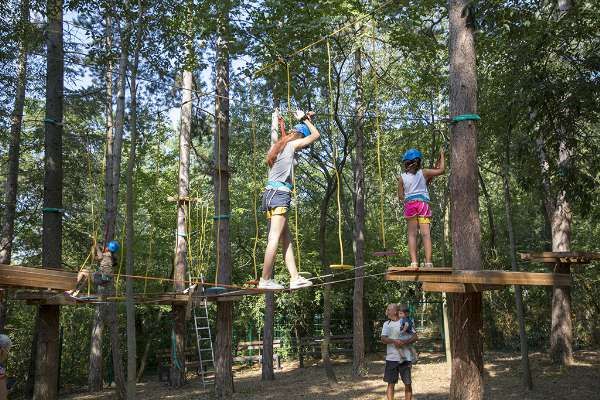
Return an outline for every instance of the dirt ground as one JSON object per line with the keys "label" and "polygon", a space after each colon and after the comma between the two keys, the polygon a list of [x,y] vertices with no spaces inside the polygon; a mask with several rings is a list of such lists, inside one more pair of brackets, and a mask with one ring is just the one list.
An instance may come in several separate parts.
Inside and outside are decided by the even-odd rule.
{"label": "dirt ground", "polygon": [[[371,355],[368,362],[368,374],[363,378],[351,380],[351,361],[336,358],[334,367],[339,383],[334,388],[327,384],[323,369],[316,363],[308,365],[301,370],[296,362],[283,363],[281,370],[276,371],[276,381],[262,382],[260,366],[235,370],[235,393],[231,398],[235,400],[282,399],[288,400],[331,399],[356,399],[365,400],[385,398],[385,384],[382,380],[384,364],[383,355]],[[519,359],[518,354],[502,353],[487,353],[485,359],[485,400],[503,400],[600,399],[600,351],[580,351],[575,354],[576,363],[567,369],[560,368],[553,364],[545,354],[535,353],[530,356],[534,386],[534,390],[528,393],[521,389]],[[441,353],[420,353],[420,362],[413,367],[413,384],[414,398],[418,400],[440,400],[448,398],[449,382],[449,373]],[[158,383],[156,377],[149,377],[147,382],[138,384],[137,399],[171,399],[176,400],[212,398],[210,390],[203,388],[198,378],[192,378],[182,389],[172,390],[163,383]],[[60,398],[72,400],[112,399],[114,395],[109,389],[102,393],[88,394],[72,394]],[[404,399],[402,385],[397,385],[396,399]]]}

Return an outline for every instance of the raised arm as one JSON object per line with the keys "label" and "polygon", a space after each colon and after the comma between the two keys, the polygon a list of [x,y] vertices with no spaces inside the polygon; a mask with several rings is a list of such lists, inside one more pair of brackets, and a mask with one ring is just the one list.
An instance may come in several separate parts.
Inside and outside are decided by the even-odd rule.
{"label": "raised arm", "polygon": [[441,175],[445,172],[445,156],[443,148],[440,152],[440,154],[435,166],[433,169],[423,169],[423,174],[429,184],[433,177]]}
{"label": "raised arm", "polygon": [[320,133],[316,127],[313,124],[310,118],[311,113],[307,113],[308,117],[303,122],[309,129],[311,133],[310,135],[301,139],[295,140],[292,142],[295,150],[301,149],[307,147],[314,142],[320,138]]}
{"label": "raised arm", "polygon": [[275,108],[275,110],[272,114],[271,133],[271,146],[278,140],[279,122],[280,113],[278,108]]}

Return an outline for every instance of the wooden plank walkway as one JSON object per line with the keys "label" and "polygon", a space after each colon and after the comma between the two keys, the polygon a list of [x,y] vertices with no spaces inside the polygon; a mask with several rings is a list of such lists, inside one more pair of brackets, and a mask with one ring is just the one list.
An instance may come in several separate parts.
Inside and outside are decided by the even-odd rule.
{"label": "wooden plank walkway", "polygon": [[53,269],[37,268],[14,265],[0,264],[0,286],[16,288],[32,288],[56,290],[71,290],[75,288],[77,283],[77,273],[58,269]]}
{"label": "wooden plank walkway", "polygon": [[543,263],[554,264],[558,263],[565,264],[588,264],[591,262],[600,260],[600,252],[522,252],[519,253],[522,260],[526,261]]}
{"label": "wooden plank walkway", "polygon": [[462,270],[453,270],[450,268],[431,268],[415,270],[414,268],[390,267],[385,277],[386,280],[395,281],[415,281],[437,283],[454,283],[488,285],[516,285],[571,286],[570,278],[569,274],[526,272],[498,271],[494,270],[466,271]]}

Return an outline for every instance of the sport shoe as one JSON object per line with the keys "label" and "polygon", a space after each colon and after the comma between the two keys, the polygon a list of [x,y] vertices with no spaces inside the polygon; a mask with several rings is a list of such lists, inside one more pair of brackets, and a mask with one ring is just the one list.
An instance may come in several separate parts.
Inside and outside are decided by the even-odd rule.
{"label": "sport shoe", "polygon": [[433,268],[433,263],[424,263],[423,266],[425,268]]}
{"label": "sport shoe", "polygon": [[414,269],[418,269],[419,267],[419,266],[418,262],[411,262],[410,267],[410,268]]}
{"label": "sport shoe", "polygon": [[273,279],[269,279],[265,280],[266,279],[261,278],[258,285],[258,289],[269,290],[279,290],[284,289],[284,286],[278,283]]}
{"label": "sport shoe", "polygon": [[298,276],[298,278],[290,281],[290,289],[296,289],[305,287],[309,287],[313,285],[313,282],[301,276]]}

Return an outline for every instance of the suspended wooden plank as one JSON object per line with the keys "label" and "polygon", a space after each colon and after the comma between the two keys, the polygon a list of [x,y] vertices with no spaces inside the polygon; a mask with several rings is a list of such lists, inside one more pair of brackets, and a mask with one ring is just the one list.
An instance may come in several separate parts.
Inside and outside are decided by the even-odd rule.
{"label": "suspended wooden plank", "polygon": [[14,265],[0,264],[0,286],[18,288],[34,288],[56,290],[71,290],[76,287],[77,279],[77,273],[57,269],[37,268]]}
{"label": "suspended wooden plank", "polygon": [[417,271],[406,271],[390,268],[385,276],[385,280],[406,281],[437,282],[440,283],[464,283],[494,285],[531,285],[554,286],[571,286],[570,278],[569,274],[545,273],[501,271],[492,270],[472,271],[453,271],[452,269],[443,271],[422,271],[421,269]]}
{"label": "suspended wooden plank", "polygon": [[533,262],[548,263],[553,264],[557,263],[572,264],[587,264],[595,260],[600,260],[600,252],[523,252],[519,253],[522,260]]}
{"label": "suspended wooden plank", "polygon": [[483,285],[479,284],[457,283],[450,283],[446,282],[442,283],[434,282],[423,282],[422,289],[426,292],[436,292],[459,293],[465,293],[480,292],[488,290],[501,290],[506,286],[500,285]]}

